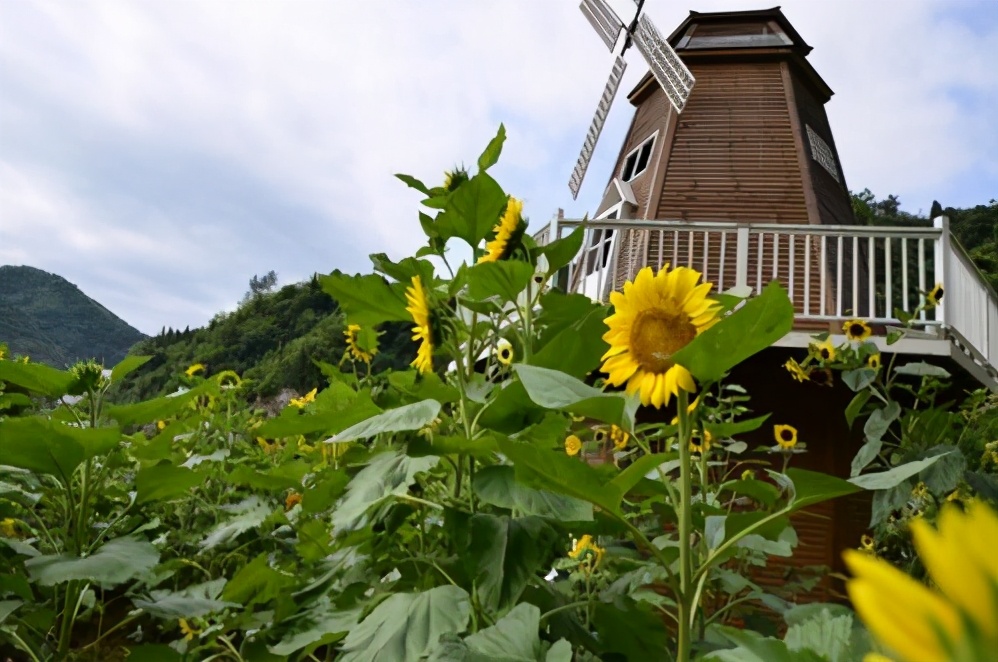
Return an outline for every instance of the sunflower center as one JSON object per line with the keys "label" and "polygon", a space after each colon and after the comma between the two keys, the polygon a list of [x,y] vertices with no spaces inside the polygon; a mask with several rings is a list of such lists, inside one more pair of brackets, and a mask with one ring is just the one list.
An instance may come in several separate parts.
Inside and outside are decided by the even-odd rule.
{"label": "sunflower center", "polygon": [[859,336],[863,335],[864,331],[864,327],[859,324],[850,324],[849,334],[853,336]]}
{"label": "sunflower center", "polygon": [[658,373],[664,372],[673,366],[672,355],[684,347],[696,337],[696,329],[686,314],[672,314],[656,309],[649,309],[639,313],[632,326],[629,340],[631,354],[644,371]]}
{"label": "sunflower center", "polygon": [[780,431],[779,435],[783,442],[788,443],[793,440],[793,432],[785,429]]}

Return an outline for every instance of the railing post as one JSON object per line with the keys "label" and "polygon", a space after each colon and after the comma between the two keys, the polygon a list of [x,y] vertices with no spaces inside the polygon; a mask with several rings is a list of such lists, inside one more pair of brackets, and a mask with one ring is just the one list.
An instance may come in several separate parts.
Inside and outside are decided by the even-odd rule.
{"label": "railing post", "polygon": [[736,263],[735,286],[739,288],[748,287],[748,258],[750,234],[750,228],[746,225],[737,227],[736,258]]}
{"label": "railing post", "polygon": [[941,302],[936,306],[935,320],[944,325],[948,323],[950,317],[947,313],[953,293],[946,295],[949,286],[946,277],[951,271],[949,264],[952,253],[949,220],[948,216],[938,216],[933,219],[933,226],[940,230],[940,235],[934,245],[934,282],[930,288],[938,284],[943,287],[944,295]]}

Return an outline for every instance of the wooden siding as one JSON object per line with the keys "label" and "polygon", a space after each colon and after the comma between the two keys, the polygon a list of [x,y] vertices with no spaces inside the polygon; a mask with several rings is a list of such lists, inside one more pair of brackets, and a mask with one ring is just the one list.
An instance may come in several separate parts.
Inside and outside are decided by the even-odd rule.
{"label": "wooden siding", "polygon": [[701,62],[690,65],[697,82],[679,122],[669,158],[664,186],[655,218],[700,221],[727,220],[749,222],[807,223],[809,219],[784,85],[779,62]]}

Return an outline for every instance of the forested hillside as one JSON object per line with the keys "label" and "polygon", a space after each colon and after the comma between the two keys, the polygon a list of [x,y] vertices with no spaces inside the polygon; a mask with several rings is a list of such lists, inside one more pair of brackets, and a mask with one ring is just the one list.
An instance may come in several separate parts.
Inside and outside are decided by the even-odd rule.
{"label": "forested hillside", "polygon": [[[133,401],[172,391],[184,384],[183,373],[190,365],[201,362],[211,374],[231,369],[248,381],[248,392],[256,396],[272,396],[285,387],[302,393],[324,384],[323,376],[315,361],[338,364],[344,350],[343,319],[334,300],[322,290],[317,278],[269,291],[274,282],[253,278],[250,291],[235,312],[217,314],[206,327],[183,331],[165,328],[156,336],[147,339],[132,347],[131,354],[154,356],[152,360],[125,381],[116,396],[122,400]],[[375,371],[407,365],[411,358],[406,352],[411,344],[408,327],[404,325],[386,325],[381,341],[381,352],[374,357],[373,367]],[[262,282],[264,287],[253,287]]]}
{"label": "forested hillside", "polygon": [[81,359],[95,358],[109,365],[115,364],[125,356],[131,346],[146,336],[82,292],[79,288],[62,277],[30,266],[8,266],[0,266],[0,341],[7,343],[12,354],[30,357],[33,361],[64,368]]}

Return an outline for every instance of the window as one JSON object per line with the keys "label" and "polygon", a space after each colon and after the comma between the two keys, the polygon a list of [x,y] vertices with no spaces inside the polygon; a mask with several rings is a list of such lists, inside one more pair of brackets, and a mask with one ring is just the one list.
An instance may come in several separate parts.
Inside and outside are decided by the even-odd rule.
{"label": "window", "polygon": [[[589,276],[605,269],[610,261],[614,231],[610,229],[591,229],[585,257],[585,275]],[[613,220],[618,218],[618,210],[614,209],[597,220]]]}
{"label": "window", "polygon": [[755,22],[715,23],[696,24],[690,27],[678,44],[678,49],[757,47],[778,47],[792,45],[792,41],[774,20]]}
{"label": "window", "polygon": [[625,159],[622,174],[622,180],[626,182],[632,181],[645,171],[649,163],[657,132],[627,155]]}

